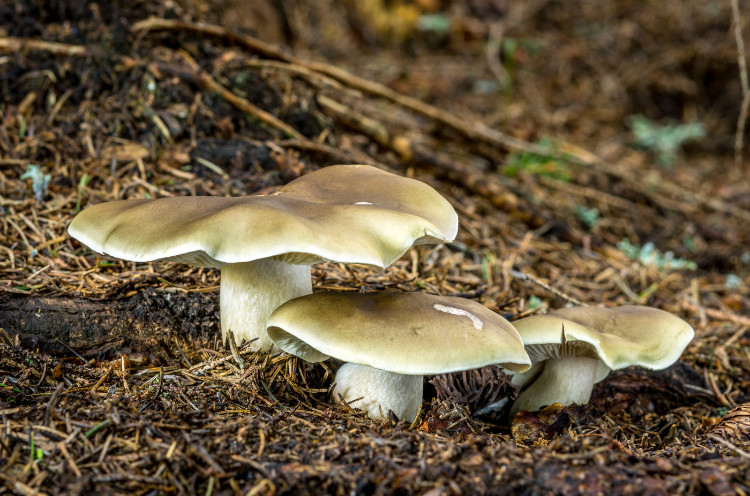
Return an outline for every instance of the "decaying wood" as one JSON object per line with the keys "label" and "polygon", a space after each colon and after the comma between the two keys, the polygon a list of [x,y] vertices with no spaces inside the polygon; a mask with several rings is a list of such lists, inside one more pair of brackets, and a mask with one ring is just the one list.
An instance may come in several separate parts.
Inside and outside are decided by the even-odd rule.
{"label": "decaying wood", "polygon": [[206,343],[212,343],[218,334],[218,295],[170,293],[148,290],[127,298],[99,300],[63,297],[14,295],[0,299],[0,326],[12,336],[20,334],[22,343],[32,349],[39,349],[46,352],[74,349],[96,349],[110,343],[122,342],[124,338],[144,341],[150,339],[171,340],[171,336],[178,335]]}

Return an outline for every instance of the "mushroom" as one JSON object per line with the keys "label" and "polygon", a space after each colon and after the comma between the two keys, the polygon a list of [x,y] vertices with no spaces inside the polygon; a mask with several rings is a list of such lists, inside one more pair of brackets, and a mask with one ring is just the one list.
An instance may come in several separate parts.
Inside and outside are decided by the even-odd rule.
{"label": "mushroom", "polygon": [[368,264],[384,268],[399,258],[414,244],[452,241],[457,231],[457,215],[449,202],[427,184],[364,165],[339,165],[324,168],[296,179],[272,194],[240,197],[178,197],[113,201],[92,206],[79,213],[70,224],[68,233],[98,252],[131,261],[171,261],[221,269],[220,307],[222,336],[225,341],[229,329],[239,341],[256,339],[254,349],[267,349],[271,344],[265,332],[267,317],[283,302],[312,292],[310,264],[326,261]]}
{"label": "mushroom", "polygon": [[419,293],[364,293],[322,292],[293,299],[280,306],[269,319],[267,333],[278,347],[309,362],[318,362],[333,357],[349,362],[340,367],[335,378],[334,398],[338,401],[339,395],[348,403],[367,411],[371,418],[384,420],[390,409],[399,419],[411,421],[415,419],[421,406],[424,374],[437,374],[477,368],[490,364],[501,364],[505,368],[521,372],[528,369],[530,363],[518,333],[508,321],[477,302],[455,297],[436,296]]}
{"label": "mushroom", "polygon": [[512,383],[525,387],[510,411],[511,419],[521,410],[533,411],[553,403],[560,403],[564,406],[575,403],[584,404],[589,401],[594,384],[604,379],[610,371],[636,365],[652,369],[663,369],[675,362],[694,335],[692,327],[680,318],[662,310],[641,306],[624,306],[615,308],[589,307],[575,307],[556,310],[545,315],[535,315],[512,322],[522,338],[532,363],[530,370],[520,374],[513,374]]}

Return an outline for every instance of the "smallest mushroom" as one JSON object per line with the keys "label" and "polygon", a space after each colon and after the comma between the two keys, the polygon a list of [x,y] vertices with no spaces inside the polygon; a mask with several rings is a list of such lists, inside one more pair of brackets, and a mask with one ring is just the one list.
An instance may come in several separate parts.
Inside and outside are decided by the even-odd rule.
{"label": "smallest mushroom", "polygon": [[692,327],[680,318],[659,309],[641,306],[625,306],[616,308],[580,307],[560,309],[547,314],[527,317],[512,323],[520,334],[533,365],[527,372],[513,375],[512,383],[524,388],[509,412],[512,419],[520,410],[534,411],[553,403],[560,403],[564,406],[575,403],[584,404],[589,401],[594,384],[604,379],[610,371],[636,365],[652,369],[664,369],[677,360],[694,335]]}
{"label": "smallest mushroom", "polygon": [[280,306],[269,319],[268,335],[279,348],[310,362],[324,361],[331,356],[349,362],[340,367],[335,379],[334,399],[338,401],[340,395],[347,403],[364,410],[375,420],[384,420],[391,409],[400,420],[413,421],[418,414],[422,399],[423,375],[444,373],[477,368],[491,364],[500,364],[505,368],[520,372],[527,370],[530,363],[519,335],[510,323],[479,303],[460,298],[428,295],[419,293],[356,293],[324,292],[295,298]]}

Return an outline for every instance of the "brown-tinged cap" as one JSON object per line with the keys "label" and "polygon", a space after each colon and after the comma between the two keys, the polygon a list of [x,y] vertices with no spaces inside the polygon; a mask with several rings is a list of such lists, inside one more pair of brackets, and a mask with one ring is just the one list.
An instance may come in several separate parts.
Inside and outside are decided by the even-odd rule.
{"label": "brown-tinged cap", "polygon": [[275,310],[268,323],[268,335],[281,349],[311,362],[322,361],[332,356],[342,360],[402,374],[435,374],[476,368],[491,364],[498,364],[508,369],[521,372],[529,368],[530,362],[519,335],[509,322],[477,302],[461,298],[428,295],[420,293],[357,293],[323,292],[292,299]]}
{"label": "brown-tinged cap", "polygon": [[533,363],[560,355],[560,345],[567,344],[565,353],[571,354],[578,352],[583,355],[598,358],[612,370],[637,365],[652,369],[666,368],[677,360],[694,335],[693,329],[687,322],[665,311],[645,306],[622,306],[613,308],[593,307],[575,307],[556,310],[545,315],[537,315],[518,320],[513,323],[521,336]]}
{"label": "brown-tinged cap", "polygon": [[388,266],[414,244],[452,241],[457,233],[457,216],[449,202],[427,184],[363,165],[340,165],[327,167],[294,180],[272,195],[228,198],[222,197],[180,197],[115,201],[99,204],[85,209],[74,218],[68,232],[95,251],[131,261],[177,261],[212,267],[273,257],[292,263],[313,263],[326,260]]}

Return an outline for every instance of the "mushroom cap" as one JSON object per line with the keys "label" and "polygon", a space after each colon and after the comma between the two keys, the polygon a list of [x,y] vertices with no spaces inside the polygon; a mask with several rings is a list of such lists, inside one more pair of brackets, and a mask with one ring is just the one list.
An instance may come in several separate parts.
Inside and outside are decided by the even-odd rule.
{"label": "mushroom cap", "polygon": [[296,179],[272,194],[241,197],[178,197],[114,201],[95,205],[84,210],[73,219],[68,230],[70,234],[97,252],[132,261],[176,261],[211,267],[272,257],[291,263],[308,264],[329,260],[386,267],[395,261],[414,244],[451,241],[457,233],[458,217],[449,202],[427,184],[364,165],[339,165],[324,168]]}
{"label": "mushroom cap", "polygon": [[[694,335],[692,327],[682,319],[662,310],[641,306],[624,306],[614,308],[592,307],[575,307],[556,310],[545,315],[536,315],[512,322],[523,339],[533,363],[563,355],[578,354],[600,359],[610,369],[618,369],[633,365],[654,369],[666,368],[677,360]],[[597,379],[604,373],[606,369],[600,368]]]}
{"label": "mushroom cap", "polygon": [[477,302],[461,298],[429,295],[420,293],[357,293],[323,292],[292,299],[275,310],[268,322],[268,334],[278,347],[307,361],[316,362],[332,357],[400,374],[434,374],[471,369],[491,364],[499,364],[508,369],[521,372],[529,368],[530,362],[518,333],[508,321]]}

